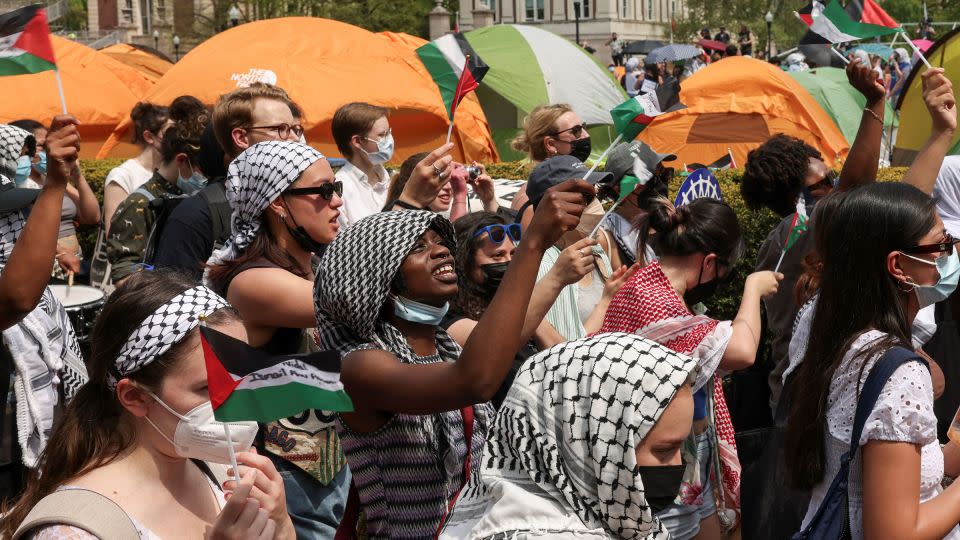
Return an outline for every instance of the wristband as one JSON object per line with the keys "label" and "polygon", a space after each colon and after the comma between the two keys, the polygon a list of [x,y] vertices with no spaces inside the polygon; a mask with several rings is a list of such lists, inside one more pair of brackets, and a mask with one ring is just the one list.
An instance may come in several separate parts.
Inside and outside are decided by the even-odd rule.
{"label": "wristband", "polygon": [[410,203],[403,201],[399,199],[395,199],[391,204],[390,207],[398,206],[405,209],[410,210],[424,210],[424,209]]}

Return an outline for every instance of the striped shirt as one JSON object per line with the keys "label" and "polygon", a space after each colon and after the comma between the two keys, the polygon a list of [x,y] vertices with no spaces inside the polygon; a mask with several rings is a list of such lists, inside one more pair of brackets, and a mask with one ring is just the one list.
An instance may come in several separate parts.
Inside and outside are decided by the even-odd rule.
{"label": "striped shirt", "polygon": [[[585,319],[581,320],[578,304],[579,296],[579,283],[574,283],[563,288],[546,316],[546,320],[567,340],[576,340],[586,336],[584,325]],[[561,250],[554,246],[546,250],[540,265],[537,280],[543,279],[556,263],[560,256]],[[610,262],[606,253],[600,246],[593,246],[594,258],[598,258],[601,269],[608,277],[611,273]],[[595,269],[592,275],[593,280],[604,280],[603,276]]]}

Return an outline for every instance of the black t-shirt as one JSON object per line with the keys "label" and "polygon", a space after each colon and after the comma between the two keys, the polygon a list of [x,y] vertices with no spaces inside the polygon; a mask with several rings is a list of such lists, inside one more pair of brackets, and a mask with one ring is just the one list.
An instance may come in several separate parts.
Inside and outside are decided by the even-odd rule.
{"label": "black t-shirt", "polygon": [[213,252],[215,243],[211,210],[207,200],[197,192],[183,200],[172,212],[166,222],[158,245],[154,263],[156,267],[171,268],[179,270],[199,281],[202,277],[204,265]]}
{"label": "black t-shirt", "polygon": [[724,31],[721,31],[714,36],[714,40],[719,41],[724,43],[728,43],[730,39],[730,37],[728,33]]}
{"label": "black t-shirt", "polygon": [[746,56],[752,54],[752,44],[749,43],[750,39],[750,32],[739,32],[739,39],[741,55]]}
{"label": "black t-shirt", "polygon": [[[525,361],[539,352],[539,351],[532,340],[527,343],[516,353],[514,362],[509,371],[505,379],[496,392],[491,401],[495,408],[499,409],[505,398],[519,370]],[[463,319],[469,319],[464,314],[453,312],[448,312],[439,325],[446,331],[455,323]]]}

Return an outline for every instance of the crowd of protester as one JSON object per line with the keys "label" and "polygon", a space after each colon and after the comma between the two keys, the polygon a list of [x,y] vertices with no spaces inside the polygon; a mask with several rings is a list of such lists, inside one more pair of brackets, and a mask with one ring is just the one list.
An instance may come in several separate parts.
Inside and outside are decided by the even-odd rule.
{"label": "crowd of protester", "polygon": [[[301,108],[279,87],[258,83],[221,96],[212,110],[190,95],[164,105],[139,103],[130,115],[140,153],[108,174],[102,210],[78,166],[80,139],[75,118],[58,115],[48,127],[26,120],[0,128],[0,313],[6,408],[0,442],[3,538],[446,538],[767,538],[770,532],[746,529],[759,497],[740,482],[749,464],[741,461],[723,377],[756,364],[764,334],[771,340],[770,413],[782,435],[780,464],[762,473],[804,495],[791,511],[775,517],[791,533],[842,522],[853,538],[960,538],[960,488],[948,480],[960,473],[960,447],[944,438],[955,411],[936,408],[937,397],[954,392],[957,351],[927,354],[921,346],[958,336],[943,314],[952,312],[960,270],[954,233],[960,234],[960,162],[947,154],[957,129],[956,98],[942,68],[923,72],[924,100],[934,127],[902,182],[877,183],[886,99],[895,89],[871,63],[856,59],[846,68],[849,81],[866,99],[857,137],[838,175],[813,146],[779,133],[750,152],[739,189],[751,210],[769,209],[783,219],[759,246],[746,246],[744,227],[729,204],[706,196],[677,207],[668,196],[676,155],[634,140],[613,147],[602,170],[587,173],[591,136],[575,110],[564,104],[542,105],[531,111],[512,147],[528,154],[530,175],[507,209],[483,165],[456,163],[452,143],[408,158],[391,177],[395,144],[388,110],[366,103],[345,103],[332,118],[331,135],[346,162],[338,171],[304,139]],[[232,422],[228,441],[212,413],[199,327],[202,323],[272,356],[332,350],[341,356],[341,380],[355,407],[349,413],[312,410],[266,423]],[[69,316],[47,283],[85,272],[73,222],[102,224],[97,252],[89,256],[90,283],[109,293],[83,352]],[[708,314],[718,286],[729,284],[742,293],[732,321]],[[660,67],[639,65],[627,60],[628,92],[663,83]],[[755,271],[742,277],[734,269],[749,247],[759,249]],[[735,39],[744,55],[757,43],[745,26]],[[628,193],[622,180],[639,168],[650,173]],[[807,230],[785,251],[800,215],[809,216]],[[838,492],[834,480],[849,467],[849,484]],[[826,513],[840,496],[846,509],[833,518]],[[226,467],[233,447],[239,470]],[[469,209],[471,190],[483,209]],[[778,488],[761,506],[787,494]]]}

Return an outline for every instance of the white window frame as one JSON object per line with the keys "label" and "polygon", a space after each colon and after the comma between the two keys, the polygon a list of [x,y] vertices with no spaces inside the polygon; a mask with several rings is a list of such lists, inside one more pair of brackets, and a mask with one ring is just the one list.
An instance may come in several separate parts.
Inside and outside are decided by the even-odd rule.
{"label": "white window frame", "polygon": [[[524,0],[524,21],[529,22],[541,22],[545,20],[546,14],[546,0]],[[531,8],[528,7],[528,3],[533,5],[532,9],[533,17],[530,17]],[[540,15],[538,18],[538,10]]]}

